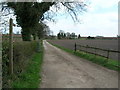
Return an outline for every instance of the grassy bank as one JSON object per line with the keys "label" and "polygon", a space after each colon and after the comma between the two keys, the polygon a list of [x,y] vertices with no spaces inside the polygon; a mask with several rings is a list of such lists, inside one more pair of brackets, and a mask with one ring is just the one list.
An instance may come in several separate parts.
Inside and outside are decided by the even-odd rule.
{"label": "grassy bank", "polygon": [[[90,61],[94,63],[98,64],[104,67],[111,69],[111,70],[120,71],[120,68],[118,68],[119,64],[119,62],[117,60],[107,59],[103,57],[94,55],[92,54],[87,53],[80,51],[78,51],[74,52],[74,51],[63,47],[52,43],[51,44],[67,52],[75,55]],[[50,43],[50,42],[49,41],[49,43]]]}
{"label": "grassy bank", "polygon": [[[38,43],[37,41],[22,41],[22,39],[20,37],[19,39],[15,37],[13,40],[14,40],[13,47],[13,73],[14,74],[10,75],[9,70],[9,37],[5,35],[6,36],[2,36],[2,87],[3,89],[10,88],[37,88],[39,87],[40,79],[40,70],[42,62],[43,54],[43,50],[42,43]],[[21,40],[19,40],[20,38]],[[39,51],[40,49],[40,53]]]}
{"label": "grassy bank", "polygon": [[23,71],[19,76],[19,78],[17,78],[14,82],[13,80],[12,87],[13,88],[38,88],[41,80],[40,72],[43,56],[43,50],[42,43],[40,46],[41,50],[38,54],[38,52],[34,53],[31,59],[30,59],[28,64],[25,70],[24,69],[24,73]]}

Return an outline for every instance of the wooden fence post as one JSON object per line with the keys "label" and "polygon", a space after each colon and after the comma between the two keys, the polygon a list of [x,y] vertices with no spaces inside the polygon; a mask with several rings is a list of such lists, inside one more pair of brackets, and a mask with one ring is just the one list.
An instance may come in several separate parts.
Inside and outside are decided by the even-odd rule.
{"label": "wooden fence post", "polygon": [[76,53],[76,42],[75,44],[75,48],[74,49]]}
{"label": "wooden fence post", "polygon": [[12,74],[13,74],[13,21],[10,17],[9,24],[9,73]]}

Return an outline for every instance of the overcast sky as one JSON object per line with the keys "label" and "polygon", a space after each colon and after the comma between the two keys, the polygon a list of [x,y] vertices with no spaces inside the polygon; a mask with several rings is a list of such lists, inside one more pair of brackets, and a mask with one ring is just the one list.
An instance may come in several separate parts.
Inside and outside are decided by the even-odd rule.
{"label": "overcast sky", "polygon": [[79,14],[80,21],[81,19],[80,23],[74,23],[72,19],[70,18],[72,17],[66,17],[66,15],[60,16],[57,17],[57,22],[55,23],[50,22],[48,23],[47,24],[54,33],[56,35],[59,31],[60,30],[64,30],[66,32],[71,32],[69,33],[75,32],[77,34],[81,34],[81,36],[98,36],[96,35],[103,36],[109,36],[109,37],[113,36],[117,36],[118,34],[118,1],[120,0],[91,0],[91,3],[89,7],[87,12],[85,12],[80,15]]}
{"label": "overcast sky", "polygon": [[[47,24],[54,33],[56,36],[59,31],[60,30],[64,30],[66,32],[70,32],[70,33],[74,32],[78,35],[79,34],[82,36],[106,36],[110,37],[113,36],[117,36],[118,34],[118,1],[120,0],[89,0],[91,4],[89,4],[89,8],[88,8],[87,12],[85,12],[81,14],[78,16],[80,19],[80,23],[74,23],[74,22],[71,17],[67,14],[61,14],[55,17],[56,19],[56,23],[51,22],[47,22]],[[21,29],[22,28],[14,27],[14,32],[20,31]],[[61,11],[62,13],[62,10]],[[15,20],[14,21],[15,23]]]}

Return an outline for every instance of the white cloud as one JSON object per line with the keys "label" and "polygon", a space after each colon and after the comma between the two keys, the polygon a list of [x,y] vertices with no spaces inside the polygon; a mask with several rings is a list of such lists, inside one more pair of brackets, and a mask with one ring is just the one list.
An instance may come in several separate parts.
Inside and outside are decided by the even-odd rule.
{"label": "white cloud", "polygon": [[[118,17],[117,13],[107,13],[105,14],[88,14],[84,16],[82,16],[83,24],[79,24],[75,25],[74,24],[69,18],[67,19],[62,19],[57,22],[57,24],[49,24],[51,29],[56,30],[57,30],[57,32],[61,29],[67,31],[73,32],[73,31],[77,33],[81,32],[81,33],[84,32],[89,32],[95,34],[95,32],[104,32],[105,29],[107,31],[113,28],[115,30],[110,30],[113,31],[117,32],[117,22],[118,24],[117,17]],[[82,29],[82,32],[81,31]]]}
{"label": "white cloud", "polygon": [[[73,23],[73,20],[72,22],[71,17],[66,19],[64,18],[66,17],[60,17],[59,15],[58,19],[57,17],[58,21],[56,24],[54,24],[50,22],[48,24],[50,28],[50,29],[54,31],[54,34],[56,34],[60,31],[58,30],[64,30],[66,32],[71,32],[69,33],[75,32],[77,34],[81,33],[81,36],[87,36],[89,35],[94,36],[98,35],[109,36],[116,36],[118,33],[118,14],[117,10],[113,12],[114,11],[110,11],[111,8],[111,7],[116,6],[119,0],[91,0],[90,9],[86,14],[81,14],[83,15],[78,17],[81,19],[82,19],[83,24],[77,24],[77,25]],[[109,10],[108,12],[100,13],[102,12],[98,11],[98,8],[101,8],[107,10],[105,9]],[[59,12],[59,14],[62,14],[64,11],[64,7],[62,7],[62,8]],[[15,31],[20,31],[21,28],[16,28],[15,26],[14,31],[17,32]],[[15,23],[16,23],[15,19],[14,22]],[[51,9],[55,10],[52,8],[51,8]]]}
{"label": "white cloud", "polygon": [[91,1],[91,5],[90,3],[88,11],[92,12],[102,9],[108,9],[114,7],[118,7],[118,4],[119,0],[95,0],[97,1],[93,0],[89,0]]}
{"label": "white cloud", "polygon": [[56,35],[59,31],[60,30],[64,30],[66,32],[76,32],[74,33],[79,34],[80,32],[81,36],[87,36],[89,35],[94,36],[98,35],[109,36],[116,36],[118,32],[118,28],[117,23],[118,25],[117,18],[117,14],[115,13],[108,13],[106,14],[93,14],[95,15],[89,14],[84,17],[82,17],[83,19],[83,24],[78,24],[76,25],[68,19],[61,19],[60,22],[59,20],[57,24],[54,24],[50,23],[49,25],[52,31],[53,30],[55,33]]}
{"label": "white cloud", "polygon": [[[118,15],[117,8],[116,6],[115,5],[117,5],[118,1],[119,0],[110,0],[112,1],[106,0],[90,0],[93,2],[91,2],[92,4],[90,5],[92,10],[87,12],[88,13],[81,15],[83,16],[79,16],[80,19],[82,19],[83,24],[79,24],[75,25],[71,19],[67,18],[68,19],[60,18],[59,21],[55,24],[49,23],[48,25],[50,26],[51,30],[53,30],[56,35],[59,31],[60,30],[64,30],[66,32],[75,32],[77,34],[81,33],[81,36],[87,36],[89,35],[94,36],[98,35],[105,36],[117,36],[118,32]],[[108,11],[103,13],[100,11],[98,11],[98,8],[103,8],[103,10],[110,10]],[[112,10],[110,9],[114,7],[114,5],[116,7],[114,10],[115,11],[110,11]]]}
{"label": "white cloud", "polygon": [[90,15],[89,13],[88,17],[84,17],[83,20],[84,18],[84,24],[79,25],[79,26],[77,27],[82,28],[83,31],[86,32],[87,36],[88,34],[92,35],[96,36],[96,35],[111,36],[116,36],[118,32],[118,26],[117,13],[107,13],[105,14],[95,14],[91,15],[93,14]]}
{"label": "white cloud", "polygon": [[119,0],[98,0],[94,1],[96,0],[91,0],[91,6],[95,7],[108,8],[112,7],[113,6],[118,4]]}

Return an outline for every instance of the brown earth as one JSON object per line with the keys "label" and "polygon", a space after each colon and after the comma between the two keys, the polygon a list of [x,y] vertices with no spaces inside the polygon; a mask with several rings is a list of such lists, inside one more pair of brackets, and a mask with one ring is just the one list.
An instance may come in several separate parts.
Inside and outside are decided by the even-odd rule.
{"label": "brown earth", "polygon": [[117,88],[118,86],[118,73],[115,71],[110,70],[103,67],[90,62],[86,60],[70,54],[63,51],[53,46],[46,41],[44,39],[43,43],[44,47],[44,59],[42,69],[42,81],[40,87],[43,88]]}
{"label": "brown earth", "polygon": [[[101,40],[97,39],[93,40],[95,39],[91,40],[86,39],[84,40],[79,39],[77,40],[47,40],[50,42],[54,44],[56,44],[60,46],[62,46],[69,49],[74,50],[74,46],[76,42],[77,45],[82,45],[86,46],[87,45],[93,47],[102,48],[100,49],[114,50],[118,50],[116,51],[120,50],[118,48],[118,40]],[[120,53],[110,52],[109,54],[109,58],[115,60],[119,60],[118,56],[120,56]],[[107,56],[107,52],[105,51],[98,50],[96,51],[93,49],[87,49],[87,51],[95,53],[94,52],[96,52],[98,54],[102,55]],[[86,48],[82,48],[78,46],[77,47],[78,51],[80,49],[86,50]]]}

